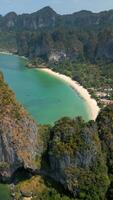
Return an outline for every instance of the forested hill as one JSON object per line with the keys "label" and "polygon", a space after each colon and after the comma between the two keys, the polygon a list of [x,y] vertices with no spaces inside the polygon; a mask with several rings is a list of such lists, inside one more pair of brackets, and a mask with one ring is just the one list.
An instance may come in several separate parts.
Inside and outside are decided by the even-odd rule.
{"label": "forested hill", "polygon": [[68,15],[59,15],[53,10],[49,7],[46,7],[36,12],[31,14],[27,14],[17,15],[16,13],[12,12],[4,16],[0,16],[0,50],[7,50],[32,58],[40,57],[47,61],[57,61],[65,59],[77,61],[82,61],[87,60],[93,62],[100,60],[112,61],[113,59],[113,10],[97,13],[93,13],[89,11],[82,11],[78,12]]}
{"label": "forested hill", "polygon": [[13,93],[5,82],[1,73],[0,74],[0,181],[15,183],[10,185],[11,187],[11,192],[13,199],[23,200],[31,197],[34,200],[113,200],[113,107],[112,105],[105,108],[100,112],[95,122],[93,120],[86,123],[79,117],[72,119],[65,117],[55,122],[53,127],[45,125],[42,126],[34,122],[22,106],[17,102]]}

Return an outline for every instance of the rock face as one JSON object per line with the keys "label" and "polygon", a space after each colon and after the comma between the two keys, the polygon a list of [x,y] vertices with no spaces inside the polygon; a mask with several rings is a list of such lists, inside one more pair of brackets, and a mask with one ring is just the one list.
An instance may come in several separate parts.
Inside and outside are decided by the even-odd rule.
{"label": "rock face", "polygon": [[113,32],[113,10],[108,11],[106,12],[94,13],[87,11],[82,11],[68,15],[59,15],[53,10],[49,7],[46,7],[36,12],[31,14],[26,14],[18,15],[14,12],[8,13],[5,17],[0,16],[0,49],[6,50],[26,56],[30,58],[42,58],[47,61],[59,62],[62,59],[81,61],[88,60],[94,62],[104,59],[108,61],[113,61],[113,38],[112,40]]}
{"label": "rock face", "polygon": [[36,169],[35,157],[37,152],[37,132],[38,134],[37,126],[34,121],[30,118],[22,106],[21,106],[16,102],[14,94],[12,92],[4,82],[3,79],[2,75],[0,73],[0,176],[1,180],[6,180],[10,178],[13,174],[14,172],[20,168],[22,168],[34,170]]}
{"label": "rock face", "polygon": [[[55,123],[54,127],[46,126],[37,126],[33,120],[29,116],[22,106],[17,103],[14,95],[2,78],[2,74],[0,74],[0,181],[8,181],[16,171],[22,168],[32,171],[38,170],[41,174],[46,175],[53,179],[59,184],[60,183],[65,190],[75,198],[79,199],[102,200],[108,197],[107,199],[112,199],[113,195],[112,185],[113,187],[113,177],[112,179],[113,171],[113,106],[108,106],[101,111],[95,123],[92,121],[86,123],[79,117],[75,119],[63,118]],[[35,186],[37,187],[37,182]],[[29,191],[27,191],[28,195]]]}
{"label": "rock face", "polygon": [[97,119],[97,121],[99,129],[99,136],[102,144],[102,148],[105,154],[106,154],[106,158],[109,171],[109,173],[113,174],[113,106],[111,105],[107,107],[103,109],[103,110],[99,115]]}
{"label": "rock face", "polygon": [[77,197],[81,199],[82,196],[87,199],[92,199],[96,199],[96,195],[99,194],[99,199],[104,199],[105,194],[107,190],[109,183],[109,179],[108,177],[106,163],[103,155],[101,149],[101,144],[98,135],[98,130],[96,124],[93,122],[89,122],[88,124],[84,124],[84,122],[80,119],[72,120],[65,118],[57,122],[51,132],[50,140],[49,144],[48,157],[50,165],[48,174],[56,181],[62,184],[64,187],[66,189],[73,194],[73,196]]}
{"label": "rock face", "polygon": [[104,152],[106,160],[107,168],[108,166],[108,172],[111,178],[110,177],[111,182],[106,195],[107,199],[110,200],[113,198],[113,105],[110,105],[108,106],[102,110],[97,118],[98,130],[98,131],[102,146],[102,151]]}

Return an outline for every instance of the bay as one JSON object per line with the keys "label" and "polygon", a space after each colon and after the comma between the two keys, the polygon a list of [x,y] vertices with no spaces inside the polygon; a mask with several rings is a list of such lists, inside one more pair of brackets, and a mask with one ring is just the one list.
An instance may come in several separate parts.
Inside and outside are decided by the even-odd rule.
{"label": "bay", "polygon": [[[0,54],[0,69],[3,73],[5,80],[8,84],[15,94],[18,101],[26,108],[29,113],[38,123],[45,124],[54,124],[54,122],[62,117],[68,116],[69,117],[73,118],[77,116],[82,116],[85,121],[87,121],[90,119],[90,115],[88,110],[87,105],[83,98],[82,98],[67,84],[63,81],[45,72],[35,69],[28,69],[26,66],[27,61],[26,60],[22,58],[17,56],[11,55]],[[9,189],[7,185],[0,184],[0,200],[11,200],[10,193]]]}
{"label": "bay", "polygon": [[23,105],[36,121],[42,124],[48,124],[48,123],[52,124],[57,120],[61,118],[66,116],[71,117],[82,116],[86,121],[90,119],[90,115],[88,110],[87,105],[83,98],[80,97],[68,84],[61,80],[43,71],[43,72],[39,70],[33,69],[29,69],[26,67],[26,60],[17,56],[11,55],[6,55],[0,54],[0,69],[3,73],[6,81],[11,88],[14,92],[18,101]]}

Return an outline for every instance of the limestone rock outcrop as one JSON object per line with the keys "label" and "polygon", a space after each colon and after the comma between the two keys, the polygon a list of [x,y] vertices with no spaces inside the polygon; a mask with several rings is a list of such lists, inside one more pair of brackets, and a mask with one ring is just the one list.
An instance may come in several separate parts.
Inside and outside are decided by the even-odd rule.
{"label": "limestone rock outcrop", "polygon": [[35,123],[24,109],[22,106],[17,103],[14,95],[7,85],[4,81],[2,76],[0,73],[0,174],[1,180],[5,180],[10,179],[14,172],[20,168],[22,168],[29,169],[34,171],[36,169],[35,158],[37,151],[37,134],[38,132],[36,123]]}

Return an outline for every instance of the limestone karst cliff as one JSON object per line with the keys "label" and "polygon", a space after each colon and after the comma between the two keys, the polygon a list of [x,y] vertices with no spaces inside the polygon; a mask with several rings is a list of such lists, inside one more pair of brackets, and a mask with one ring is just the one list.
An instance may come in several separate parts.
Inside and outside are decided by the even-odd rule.
{"label": "limestone karst cliff", "polygon": [[4,81],[3,78],[2,74],[0,74],[0,176],[1,180],[8,180],[17,169],[22,168],[34,170],[36,169],[35,158],[37,150],[37,132],[38,134],[37,126],[21,105],[19,105],[16,101],[15,96]]}
{"label": "limestone karst cliff", "polygon": [[88,123],[84,123],[80,118],[73,120],[65,118],[58,121],[55,125],[51,131],[51,133],[48,150],[48,158],[50,165],[49,171],[49,175],[55,180],[62,184],[64,188],[68,190],[74,197],[78,197],[80,200],[82,196],[87,199],[96,199],[98,195],[98,199],[104,199],[105,194],[109,185],[109,178],[107,172],[106,159],[105,161],[104,155],[101,148],[101,143],[98,134],[98,128],[96,124],[92,121]]}
{"label": "limestone karst cliff", "polygon": [[[101,111],[95,123],[92,121],[86,123],[79,117],[75,119],[64,118],[55,123],[54,127],[37,125],[31,118],[22,106],[16,102],[15,96],[6,83],[4,82],[2,74],[0,74],[0,181],[8,181],[11,177],[18,169],[23,168],[34,172],[36,170],[44,178],[48,179],[48,177],[55,181],[62,189],[65,189],[66,193],[69,197],[66,198],[71,200],[70,195],[71,196],[78,200],[83,199],[97,200],[112,199],[112,187],[113,181],[112,177],[113,171],[112,141],[113,111],[113,106],[108,106]],[[50,200],[50,193],[54,196],[58,193],[52,193],[53,189],[44,187],[44,191],[42,193],[38,190],[42,182],[38,181],[37,176],[35,176],[31,182],[27,181],[20,185],[17,185],[17,194],[21,198],[23,194],[29,193],[40,200],[42,199]],[[59,195],[59,200],[63,199],[63,197]],[[25,183],[24,187],[25,191],[21,189]],[[29,187],[31,183],[32,187]],[[46,196],[42,195],[46,194]]]}
{"label": "limestone karst cliff", "polygon": [[4,16],[0,16],[0,50],[6,50],[26,56],[32,59],[39,57],[47,61],[58,61],[65,60],[84,61],[96,62],[99,60],[113,61],[113,49],[112,51],[113,41],[112,37],[113,33],[113,10],[97,13],[93,13],[89,11],[82,11],[68,15],[59,15],[53,10],[49,6],[31,14],[26,14],[18,15],[12,11]]}

